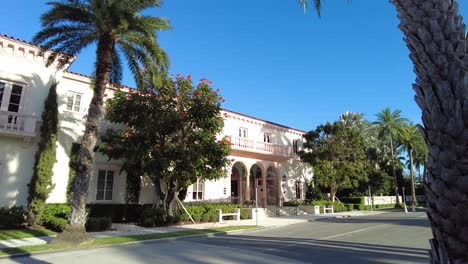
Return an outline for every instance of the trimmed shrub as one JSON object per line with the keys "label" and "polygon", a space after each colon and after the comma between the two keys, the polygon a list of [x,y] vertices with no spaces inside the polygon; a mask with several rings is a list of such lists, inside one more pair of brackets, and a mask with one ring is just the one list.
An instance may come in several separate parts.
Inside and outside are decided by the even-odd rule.
{"label": "trimmed shrub", "polygon": [[58,108],[56,86],[58,84],[54,83],[50,87],[49,92],[44,104],[44,110],[42,114],[42,123],[40,129],[40,139],[35,157],[33,172],[28,188],[29,193],[28,198],[27,217],[29,225],[34,225],[39,223],[44,209],[45,203],[50,193],[55,186],[52,181],[53,172],[52,170],[56,160],[56,148],[58,121]]}
{"label": "trimmed shrub", "polygon": [[311,180],[307,185],[306,198],[306,199],[315,200],[321,200],[325,197],[324,196],[321,190],[317,186],[313,187],[312,182]]}
{"label": "trimmed shrub", "polygon": [[289,206],[298,207],[299,205],[303,205],[306,203],[302,200],[291,200],[293,201],[288,201],[283,203],[283,206]]}
{"label": "trimmed shrub", "polygon": [[112,225],[112,222],[110,218],[104,217],[91,217],[87,219],[85,226],[87,231],[89,232],[102,231],[110,229]]}
{"label": "trimmed shrub", "polygon": [[51,217],[47,222],[43,222],[43,226],[51,230],[58,232],[62,232],[64,230],[66,223],[67,225],[67,220],[62,218],[55,217]]}
{"label": "trimmed shrub", "polygon": [[0,207],[0,226],[7,227],[16,227],[20,226],[25,223],[26,217],[26,212],[23,207],[19,207],[15,206],[9,207],[3,206],[5,207]]}
{"label": "trimmed shrub", "polygon": [[334,211],[335,212],[340,212],[347,211],[348,208],[343,203],[335,201],[334,203],[330,203],[333,205]]}
{"label": "trimmed shrub", "polygon": [[208,213],[206,213],[202,215],[200,219],[202,222],[209,222],[210,220],[210,214]]}
{"label": "trimmed shrub", "polygon": [[166,224],[166,214],[164,209],[162,208],[145,208],[142,213],[139,221],[140,225],[149,227],[150,226],[161,226]]}
{"label": "trimmed shrub", "polygon": [[359,196],[361,197],[340,197],[339,200],[344,203],[347,204],[365,204],[365,197],[363,196]]}
{"label": "trimmed shrub", "polygon": [[41,217],[40,221],[42,225],[49,229],[54,231],[59,232],[63,231],[67,222],[68,216],[71,210],[70,205],[66,204],[45,204],[43,213]]}
{"label": "trimmed shrub", "polygon": [[[248,210],[243,209],[245,208],[240,208],[240,217],[242,220],[247,219],[249,219],[249,215],[247,211]],[[217,217],[216,219],[213,221],[217,221]]]}
{"label": "trimmed shrub", "polygon": [[74,180],[76,173],[78,164],[79,156],[79,151],[81,147],[81,144],[77,143],[72,143],[69,160],[69,174],[68,178],[66,196],[67,194],[67,203],[71,203],[72,197],[73,196]]}
{"label": "trimmed shrub", "polygon": [[166,219],[167,224],[175,224],[180,223],[181,219],[180,215],[177,215],[173,216],[167,216]]}
{"label": "trimmed shrub", "polygon": [[354,205],[352,204],[347,204],[344,206],[346,206],[348,211],[353,211],[354,207]]}
{"label": "trimmed shrub", "polygon": [[154,222],[153,218],[147,217],[148,218],[143,218],[140,222],[139,224],[144,227],[152,227],[154,226]]}
{"label": "trimmed shrub", "polygon": [[118,223],[139,222],[141,216],[145,208],[152,208],[153,205],[149,204],[142,205],[138,204],[88,204],[87,208],[89,211],[89,217],[107,217],[111,218],[113,223]]}
{"label": "trimmed shrub", "polygon": [[69,204],[45,204],[44,210],[40,221],[42,223],[46,222],[53,218],[57,218],[68,219],[68,216],[71,210],[71,208]]}
{"label": "trimmed shrub", "polygon": [[[222,210],[223,213],[233,213],[235,208],[240,208],[240,215],[241,219],[248,219],[248,212],[241,206],[237,204],[215,203],[208,204],[187,205],[186,208],[194,220],[194,221],[199,222],[201,221],[206,222],[216,222],[218,219],[216,211],[218,209]],[[180,216],[182,221],[190,221],[189,216],[184,212],[180,214]]]}

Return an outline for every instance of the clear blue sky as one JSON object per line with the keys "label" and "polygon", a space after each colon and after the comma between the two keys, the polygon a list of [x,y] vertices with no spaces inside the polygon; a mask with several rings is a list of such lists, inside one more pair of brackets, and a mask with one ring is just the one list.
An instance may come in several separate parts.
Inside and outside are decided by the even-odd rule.
{"label": "clear blue sky", "polygon": [[[337,0],[323,1],[322,17],[318,18],[311,8],[305,15],[295,0],[242,0],[238,1],[218,0],[166,0],[161,8],[146,12],[154,15],[168,18],[174,29],[160,34],[159,43],[170,55],[172,73],[192,74],[195,79],[205,77],[213,81],[214,88],[221,88],[221,94],[228,100],[222,107],[235,111],[307,131],[324,122],[336,120],[340,114],[346,111],[361,112],[372,122],[377,112],[386,107],[402,110],[404,116],[415,122],[420,122],[420,111],[413,99],[414,93],[411,86],[415,78],[412,65],[401,32],[397,29],[398,21],[394,7],[386,0]],[[3,2],[0,20],[0,32],[28,41],[40,28],[39,16],[48,9],[43,0],[17,0]],[[70,70],[85,74],[91,74],[94,61],[94,50],[88,49],[80,54]],[[462,2],[460,10],[461,15],[468,15],[468,3]],[[130,75],[125,73],[123,84],[134,85]]]}

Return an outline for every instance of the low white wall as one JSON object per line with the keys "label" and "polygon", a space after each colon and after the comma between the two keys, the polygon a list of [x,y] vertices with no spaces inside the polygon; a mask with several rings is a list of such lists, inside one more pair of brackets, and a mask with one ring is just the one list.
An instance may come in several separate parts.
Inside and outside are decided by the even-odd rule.
{"label": "low white wall", "polygon": [[[374,205],[387,204],[396,204],[396,196],[373,196],[373,203]],[[365,205],[371,205],[372,203],[372,201],[370,197],[369,196],[365,196]],[[400,196],[399,195],[399,200],[402,201],[402,197]]]}

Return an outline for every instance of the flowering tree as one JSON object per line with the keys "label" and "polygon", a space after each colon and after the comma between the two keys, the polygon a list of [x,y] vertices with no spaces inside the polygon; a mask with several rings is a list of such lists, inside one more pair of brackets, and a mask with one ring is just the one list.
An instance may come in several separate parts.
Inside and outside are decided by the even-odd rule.
{"label": "flowering tree", "polygon": [[178,194],[197,180],[207,180],[218,179],[224,175],[224,169],[228,164],[227,156],[231,153],[229,144],[225,139],[217,140],[217,135],[223,129],[223,120],[220,114],[221,104],[224,100],[219,94],[219,89],[215,92],[211,87],[211,82],[203,77],[195,87],[192,83],[190,74],[186,78],[179,74],[174,78],[165,78],[159,88],[148,87],[143,91],[127,93],[119,92],[111,99],[107,101],[107,107],[106,120],[123,126],[119,129],[108,129],[101,137],[102,142],[98,150],[112,159],[125,159],[127,171],[136,165],[143,176],[147,176],[153,181],[158,197],[154,204],[164,208],[168,215],[173,215],[175,211],[176,199]]}

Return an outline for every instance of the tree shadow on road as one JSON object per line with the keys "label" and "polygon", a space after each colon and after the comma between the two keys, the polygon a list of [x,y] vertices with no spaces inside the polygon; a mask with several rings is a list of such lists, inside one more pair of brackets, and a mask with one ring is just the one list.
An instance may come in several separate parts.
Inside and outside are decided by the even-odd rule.
{"label": "tree shadow on road", "polygon": [[[10,257],[6,259],[13,263],[30,264],[50,264],[50,262],[43,261],[41,260],[35,259],[31,253],[27,251],[20,248],[7,248],[5,249],[1,249],[0,252],[2,252],[11,254],[15,254],[15,256]],[[0,258],[0,263],[3,263],[2,258]]]}
{"label": "tree shadow on road", "polygon": [[215,238],[211,239],[210,238],[195,242],[217,245],[221,245],[225,247],[232,248],[235,253],[235,248],[251,250],[258,253],[272,254],[278,256],[311,263],[428,263],[428,249],[407,247],[381,245],[339,241],[315,239],[272,237],[250,236],[237,235],[233,236],[222,236],[222,242]]}

